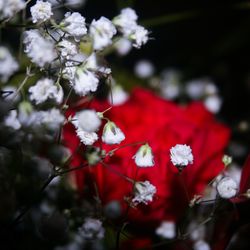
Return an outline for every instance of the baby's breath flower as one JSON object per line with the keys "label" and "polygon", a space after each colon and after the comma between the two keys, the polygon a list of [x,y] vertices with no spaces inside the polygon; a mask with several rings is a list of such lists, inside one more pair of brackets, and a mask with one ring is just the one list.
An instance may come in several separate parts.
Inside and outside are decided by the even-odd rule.
{"label": "baby's breath flower", "polygon": [[193,248],[195,250],[209,250],[211,249],[207,242],[206,242],[203,240],[199,240],[195,242]]}
{"label": "baby's breath flower", "polygon": [[175,238],[176,234],[175,229],[175,223],[171,221],[163,221],[160,226],[156,229],[156,234],[161,237],[167,239],[171,239]]}
{"label": "baby's breath flower", "polygon": [[59,105],[62,102],[63,98],[63,91],[61,86],[55,85],[54,81],[53,80],[48,78],[43,78],[45,79],[40,79],[35,85],[29,88],[30,98],[31,101],[35,101],[36,104],[40,104],[44,102],[49,99],[55,100]]}
{"label": "baby's breath flower", "polygon": [[113,20],[113,22],[118,28],[125,36],[129,36],[131,34],[131,30],[135,28],[137,25],[137,21],[138,17],[136,13],[133,9],[129,8],[124,8],[126,9],[122,9],[120,15],[116,16]]}
{"label": "baby's breath flower", "polygon": [[219,112],[222,105],[222,99],[217,95],[211,95],[207,97],[206,97],[204,101],[204,104],[205,106],[209,111],[213,113],[217,113]]}
{"label": "baby's breath flower", "polygon": [[142,145],[134,156],[135,162],[138,167],[150,167],[154,166],[154,163],[152,151],[151,147],[147,144],[143,145]]}
{"label": "baby's breath flower", "polygon": [[7,18],[9,18],[13,16],[19,11],[25,8],[25,1],[23,0],[0,0],[0,20]]}
{"label": "baby's breath flower", "polygon": [[178,167],[182,167],[182,168],[188,165],[193,163],[193,157],[192,150],[190,147],[190,146],[178,144],[177,145],[171,148],[170,151],[170,155],[171,161],[174,165]]}
{"label": "baby's breath flower", "polygon": [[58,48],[60,52],[62,58],[69,59],[70,59],[77,54],[77,46],[73,43],[70,41],[66,39],[64,39],[58,43]]}
{"label": "baby's breath flower", "polygon": [[16,71],[17,71],[18,67],[19,67],[18,64],[14,58],[6,47],[0,46],[0,80],[4,82],[6,82],[12,74]]}
{"label": "baby's breath flower", "polygon": [[19,130],[21,127],[21,125],[18,119],[17,118],[17,111],[15,110],[11,110],[8,115],[5,119],[4,122],[5,126],[10,127],[15,130]]}
{"label": "baby's breath flower", "polygon": [[85,19],[81,14],[77,12],[72,12],[74,13],[67,12],[65,15],[65,17],[61,23],[60,22],[60,27],[61,27],[63,31],[67,32],[70,36],[74,37],[75,41],[80,41],[80,40],[83,36],[87,34],[87,30],[86,26]]}
{"label": "baby's breath flower", "polygon": [[89,240],[98,239],[102,239],[104,236],[105,231],[100,220],[91,218],[86,218],[84,223],[80,229],[80,234],[84,239]]}
{"label": "baby's breath flower", "polygon": [[131,33],[129,37],[133,42],[133,45],[134,47],[139,49],[143,45],[147,43],[148,39],[149,32],[143,27],[139,25],[136,26],[136,27]]}
{"label": "baby's breath flower", "polygon": [[23,42],[25,45],[25,52],[31,60],[34,63],[40,67],[44,67],[46,63],[51,63],[56,57],[56,53],[54,48],[54,44],[52,40],[53,39],[43,37],[40,33],[39,30],[33,29],[34,30],[29,30],[24,32],[24,38]]}
{"label": "baby's breath flower", "polygon": [[156,192],[156,187],[153,185],[148,181],[143,181],[145,182],[136,182],[134,186],[134,197],[132,200],[132,202],[135,206],[139,204],[139,203],[143,203],[147,205],[150,201],[151,203]]}
{"label": "baby's breath flower", "polygon": [[227,166],[230,165],[232,162],[232,157],[228,156],[229,155],[224,155],[222,159],[222,161],[226,167]]}
{"label": "baby's breath flower", "polygon": [[38,0],[35,5],[33,5],[30,9],[31,14],[33,23],[42,22],[47,21],[53,15],[51,7],[51,3],[47,2],[41,1]]}
{"label": "baby's breath flower", "polygon": [[110,20],[104,17],[101,17],[101,18],[97,20],[93,20],[90,26],[89,33],[90,31],[90,36],[92,37],[93,41],[93,46],[94,50],[101,50],[111,44],[112,44],[112,38],[116,33],[116,29],[115,27]]}
{"label": "baby's breath flower", "polygon": [[238,188],[237,184],[232,178],[228,177],[224,177],[219,181],[217,185],[217,189],[219,196],[225,199],[229,199],[233,197],[237,194]]}
{"label": "baby's breath flower", "polygon": [[87,132],[79,128],[79,129],[76,130],[77,135],[82,143],[85,145],[91,145],[98,140],[98,135],[94,132]]}
{"label": "baby's breath flower", "polygon": [[104,143],[109,144],[118,144],[125,139],[125,135],[124,134],[119,127],[118,128],[114,122],[112,122],[108,121],[105,125],[103,129],[102,140]]}
{"label": "baby's breath flower", "polygon": [[96,91],[98,86],[99,80],[94,73],[88,70],[85,70],[80,67],[79,66],[76,70],[74,77],[74,80],[72,81],[72,85],[76,93],[82,96],[84,96],[86,95],[90,92],[94,92]]}
{"label": "baby's breath flower", "polygon": [[124,103],[128,100],[129,96],[127,92],[119,85],[115,85],[110,92],[108,96],[108,100],[111,105],[115,106],[120,105]]}
{"label": "baby's breath flower", "polygon": [[73,118],[72,122],[78,130],[78,128],[79,128],[87,132],[96,132],[99,128],[101,124],[101,121],[97,114],[95,110],[84,110],[77,113],[76,114]]}
{"label": "baby's breath flower", "polygon": [[132,48],[132,42],[127,38],[121,37],[123,38],[121,38],[117,41],[114,43],[114,47],[116,50],[118,54],[118,55],[123,56],[128,54]]}

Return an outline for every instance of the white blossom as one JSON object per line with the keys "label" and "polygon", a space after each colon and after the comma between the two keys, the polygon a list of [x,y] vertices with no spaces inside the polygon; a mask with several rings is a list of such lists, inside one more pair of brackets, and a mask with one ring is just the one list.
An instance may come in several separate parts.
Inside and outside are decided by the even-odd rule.
{"label": "white blossom", "polygon": [[138,205],[139,203],[143,203],[147,205],[150,201],[151,203],[156,192],[156,187],[153,185],[148,181],[143,181],[145,182],[136,182],[134,186],[134,197],[132,200],[132,201],[134,205]]}
{"label": "white blossom", "polygon": [[124,90],[121,86],[117,85],[115,85],[111,90],[108,96],[108,100],[111,105],[115,106],[120,105],[124,103],[128,100],[129,96],[127,92],[125,91]]}
{"label": "white blossom", "polygon": [[89,240],[98,239],[102,239],[104,236],[105,231],[100,220],[91,218],[86,218],[84,222],[84,223],[80,229],[80,233],[83,238]]}
{"label": "white blossom", "polygon": [[150,61],[146,60],[141,60],[137,62],[135,66],[134,71],[137,77],[138,76],[140,78],[147,78],[151,77],[154,73],[155,70],[153,65]]}
{"label": "white blossom", "polygon": [[77,12],[72,12],[74,13],[66,12],[64,20],[60,23],[60,27],[71,36],[73,36],[75,40],[76,41],[80,41],[80,40],[83,36],[87,34],[87,30],[86,26],[85,19],[81,14]]}
{"label": "white blossom", "polygon": [[207,97],[206,97],[204,101],[204,104],[205,106],[209,111],[213,113],[217,113],[219,112],[222,105],[222,99],[217,95],[211,95]]}
{"label": "white blossom", "polygon": [[43,78],[45,79],[41,79],[35,84],[37,85],[32,86],[29,88],[30,98],[31,101],[35,101],[36,104],[40,104],[44,102],[49,99],[56,101],[59,105],[62,101],[63,99],[63,91],[61,86],[60,85],[56,85],[53,80],[48,78]]}
{"label": "white blossom", "polygon": [[13,16],[19,11],[25,8],[25,1],[23,0],[0,0],[0,20],[7,18],[9,18]]}
{"label": "white blossom", "polygon": [[170,154],[171,162],[176,166],[183,167],[193,163],[193,157],[192,150],[190,147],[190,146],[179,144],[178,144],[170,149]]}
{"label": "white blossom", "polygon": [[211,249],[207,242],[206,242],[203,240],[198,240],[200,241],[196,241],[193,246],[193,249],[196,250],[209,250]]}
{"label": "white blossom", "polygon": [[60,110],[56,109],[57,108],[53,108],[47,111],[38,111],[39,114],[40,112],[41,118],[40,123],[50,129],[54,130],[58,129],[60,125],[62,125],[65,119],[63,115],[61,114]]}
{"label": "white blossom", "polygon": [[56,54],[53,41],[49,38],[46,38],[42,36],[38,30],[32,29],[34,30],[29,30],[24,32],[24,38],[23,42],[25,45],[25,52],[31,60],[34,63],[40,67],[44,67],[46,63],[50,63],[56,58]]}
{"label": "white blossom", "polygon": [[60,52],[61,57],[67,59],[72,59],[73,57],[73,56],[77,55],[78,51],[77,53],[77,46],[75,44],[68,40],[64,39],[57,44],[59,45],[57,45]]}
{"label": "white blossom", "polygon": [[132,42],[128,39],[123,37],[121,38],[117,41],[114,43],[114,47],[116,50],[118,54],[118,55],[123,56],[128,54],[132,48]]}
{"label": "white blossom", "polygon": [[219,181],[217,185],[217,189],[218,193],[222,198],[227,199],[234,197],[237,193],[238,189],[238,185],[237,184],[232,178],[228,177],[224,177]]}
{"label": "white blossom", "polygon": [[93,20],[90,26],[89,33],[90,31],[90,36],[92,37],[93,41],[93,46],[94,50],[101,50],[111,44],[112,44],[112,38],[116,33],[116,29],[115,27],[110,20],[104,17],[101,17],[101,18],[97,20]]}
{"label": "white blossom", "polygon": [[8,127],[10,127],[15,130],[19,130],[21,127],[21,125],[18,119],[17,118],[17,112],[16,110],[12,110],[8,113],[10,114],[4,119],[4,124]]}
{"label": "white blossom", "polygon": [[90,92],[94,92],[96,91],[98,86],[99,80],[94,73],[88,70],[85,70],[80,67],[79,66],[76,70],[74,77],[74,80],[72,81],[72,85],[76,93],[82,96],[84,96]]}
{"label": "white blossom", "polygon": [[51,4],[52,3],[41,1],[38,0],[35,5],[33,5],[30,9],[31,14],[33,23],[42,22],[47,21],[53,15],[51,7],[52,7]]}
{"label": "white blossom", "polygon": [[190,238],[194,241],[197,241],[204,238],[206,233],[206,229],[204,225],[201,225],[196,222],[197,221],[192,221],[189,226],[188,229],[188,233],[190,234]]}
{"label": "white blossom", "polygon": [[18,70],[19,66],[17,62],[6,47],[0,46],[0,79],[1,81],[6,82],[13,73]]}
{"label": "white blossom", "polygon": [[176,234],[175,223],[171,221],[163,221],[160,226],[156,229],[156,234],[161,237],[165,239],[171,239],[175,238]]}
{"label": "white blossom", "polygon": [[136,27],[131,33],[129,37],[133,41],[133,45],[134,47],[140,49],[142,45],[146,44],[149,38],[148,37],[149,33],[148,30],[147,30],[143,27],[139,25],[136,26]]}
{"label": "white blossom", "polygon": [[125,36],[129,36],[131,34],[131,30],[133,30],[137,25],[137,21],[138,17],[136,13],[133,9],[129,8],[124,8],[126,9],[122,9],[120,15],[119,15],[113,19],[113,22],[118,28]]}
{"label": "white blossom", "polygon": [[72,123],[76,126],[74,127],[79,128],[87,132],[96,132],[99,128],[101,124],[101,121],[97,114],[95,110],[82,110],[84,111],[77,112],[75,116],[73,118]]}
{"label": "white blossom", "polygon": [[135,160],[136,165],[139,167],[150,167],[154,166],[154,161],[151,147],[147,144],[143,145],[142,145],[137,152],[133,157]]}
{"label": "white blossom", "polygon": [[98,140],[98,135],[94,132],[87,132],[79,128],[79,129],[76,130],[77,135],[82,143],[85,145],[91,145]]}
{"label": "white blossom", "polygon": [[167,69],[163,71],[161,75],[160,86],[161,93],[164,98],[172,100],[173,99],[179,96],[180,92],[181,92],[180,87],[180,79],[181,77],[180,72],[174,69]]}
{"label": "white blossom", "polygon": [[125,139],[125,135],[124,134],[119,127],[118,128],[114,122],[112,122],[108,121],[105,125],[103,129],[102,140],[104,143],[112,145],[113,144],[118,144]]}

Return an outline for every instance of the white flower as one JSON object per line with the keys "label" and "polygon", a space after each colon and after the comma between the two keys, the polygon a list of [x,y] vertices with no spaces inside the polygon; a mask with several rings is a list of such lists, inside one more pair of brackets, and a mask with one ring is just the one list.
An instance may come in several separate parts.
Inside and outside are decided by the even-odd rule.
{"label": "white flower", "polygon": [[40,111],[41,117],[41,125],[45,125],[47,128],[55,130],[59,128],[60,125],[62,125],[65,119],[63,115],[61,114],[60,110],[56,109],[57,108],[53,108],[47,111]]}
{"label": "white flower", "polygon": [[119,127],[118,128],[114,122],[112,122],[108,121],[105,125],[103,129],[102,140],[104,143],[112,145],[113,144],[118,144],[125,139],[125,135],[124,134]]}
{"label": "white flower", "polygon": [[180,87],[180,78],[181,78],[180,74],[177,70],[171,69],[167,69],[163,71],[161,75],[160,86],[161,93],[164,98],[172,100],[178,96],[179,96],[180,92],[181,92]]}
{"label": "white flower", "polygon": [[192,221],[189,225],[188,230],[189,235],[190,233],[190,237],[193,241],[197,241],[204,238],[206,233],[206,229],[204,225],[199,225],[196,221]]}
{"label": "white flower", "polygon": [[100,220],[91,218],[86,218],[84,223],[80,229],[80,233],[82,237],[89,240],[98,239],[102,239],[104,236],[105,231]]}
{"label": "white flower", "polygon": [[171,221],[163,221],[160,226],[156,229],[156,234],[161,237],[167,239],[171,239],[175,238],[176,234],[175,229],[175,223]]}
{"label": "white flower", "polygon": [[51,3],[47,2],[40,1],[38,0],[35,5],[33,5],[30,9],[31,14],[33,23],[42,22],[47,21],[53,15],[51,7]]}
{"label": "white flower", "polygon": [[120,56],[123,56],[128,54],[132,48],[132,42],[128,39],[123,37],[121,38],[117,41],[114,44],[114,46],[117,52]]}
{"label": "white flower", "polygon": [[45,64],[50,63],[56,58],[56,54],[53,41],[49,38],[45,38],[41,35],[39,31],[32,29],[34,30],[29,30],[24,32],[24,38],[23,42],[25,45],[25,52],[31,60],[34,63],[40,67],[44,67]]}
{"label": "white flower", "polygon": [[26,5],[24,0],[0,0],[0,20],[7,18],[9,18],[13,16],[19,11],[25,8]]}
{"label": "white flower", "polygon": [[81,14],[77,12],[72,12],[74,13],[67,12],[64,19],[60,24],[61,28],[71,36],[73,36],[75,40],[76,41],[80,41],[80,40],[83,36],[87,34],[87,30],[86,26],[85,19]]}
{"label": "white flower", "polygon": [[196,250],[209,250],[211,249],[209,245],[205,241],[201,240],[197,241],[196,241],[193,246],[193,249]]}
{"label": "white flower", "polygon": [[30,87],[29,90],[30,96],[30,100],[35,101],[36,104],[40,104],[44,102],[49,99],[55,100],[59,105],[62,102],[63,98],[63,91],[61,86],[60,85],[56,85],[53,80],[48,78],[43,78],[45,79],[40,79],[36,84],[36,85]]}
{"label": "white flower", "polygon": [[131,33],[129,37],[133,41],[133,45],[134,47],[139,49],[142,45],[146,44],[148,40],[148,34],[149,34],[148,30],[147,30],[143,27],[139,25],[136,26],[136,27]]}
{"label": "white flower", "polygon": [[137,62],[135,66],[134,71],[137,77],[142,78],[147,78],[151,77],[154,73],[155,70],[153,65],[150,61],[146,60],[141,60]]}
{"label": "white flower", "polygon": [[93,46],[94,50],[101,50],[112,43],[112,38],[116,33],[116,29],[115,27],[110,20],[104,17],[101,17],[101,18],[96,21],[97,20],[93,20],[90,26],[89,33],[90,31],[90,36],[92,37],[93,41]]}
{"label": "white flower", "polygon": [[212,95],[207,97],[206,97],[204,101],[204,104],[209,111],[213,113],[218,113],[220,110],[222,103],[222,99],[217,95]]}
{"label": "white flower", "polygon": [[13,73],[18,70],[19,65],[18,64],[14,58],[6,47],[0,46],[0,80],[4,82],[6,82]]}
{"label": "white flower", "polygon": [[129,36],[131,34],[131,30],[133,30],[137,25],[137,21],[138,17],[136,13],[133,9],[129,8],[126,8],[121,10],[121,14],[116,17],[113,19],[113,23],[117,26],[118,26],[118,28],[125,36]]}
{"label": "white flower", "polygon": [[227,199],[234,197],[237,193],[238,188],[237,184],[232,178],[228,177],[224,177],[219,181],[217,185],[217,189],[218,193],[222,198]]}
{"label": "white flower", "polygon": [[19,130],[21,127],[21,125],[18,119],[17,118],[17,112],[16,110],[12,110],[8,113],[10,114],[4,119],[4,124],[9,127],[13,128],[15,130]]}
{"label": "white flower", "polygon": [[179,144],[177,144],[177,145],[171,148],[170,151],[170,156],[172,163],[176,166],[183,167],[193,163],[193,157],[192,150],[190,147],[190,146]]}
{"label": "white flower", "polygon": [[77,136],[79,137],[81,142],[85,145],[91,145],[98,140],[98,135],[94,132],[87,132],[79,128],[79,129],[76,130]]}
{"label": "white flower", "polygon": [[95,110],[84,110],[77,113],[76,114],[73,118],[72,123],[76,126],[74,127],[79,128],[87,132],[96,132],[99,128],[101,124],[101,121],[97,114]]}
{"label": "white flower", "polygon": [[99,80],[94,73],[88,70],[85,70],[80,67],[78,67],[76,71],[74,76],[74,80],[72,81],[72,85],[76,93],[82,96],[84,96],[90,92],[94,92],[96,91],[98,86]]}
{"label": "white flower", "polygon": [[147,205],[147,204],[153,200],[153,196],[155,195],[156,191],[156,187],[152,185],[149,181],[145,181],[143,182],[136,182],[134,186],[134,197],[132,200],[132,201],[134,205],[138,205],[139,203],[143,203]]}
{"label": "white flower", "polygon": [[154,163],[152,151],[151,147],[147,144],[143,145],[142,145],[134,156],[135,162],[138,167],[150,167],[154,166]]}
{"label": "white flower", "polygon": [[115,85],[111,90],[108,96],[108,100],[111,105],[115,106],[120,105],[124,103],[128,100],[129,96],[127,92],[125,91],[124,90],[121,86],[117,85]]}
{"label": "white flower", "polygon": [[58,48],[60,52],[62,58],[69,59],[70,59],[74,56],[77,55],[77,46],[73,43],[68,40],[64,39],[58,43]]}

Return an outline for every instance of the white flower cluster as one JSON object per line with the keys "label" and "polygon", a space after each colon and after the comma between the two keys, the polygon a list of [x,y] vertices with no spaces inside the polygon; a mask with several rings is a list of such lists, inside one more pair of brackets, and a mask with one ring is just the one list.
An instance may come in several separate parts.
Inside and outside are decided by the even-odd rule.
{"label": "white flower cluster", "polygon": [[61,86],[60,85],[56,85],[53,80],[48,78],[43,78],[45,79],[40,79],[35,85],[29,88],[30,98],[31,101],[35,101],[36,104],[40,104],[44,102],[49,99],[54,101],[59,104],[62,102],[63,98],[63,91]]}
{"label": "white flower cluster", "polygon": [[134,197],[132,200],[132,202],[135,206],[139,204],[139,203],[143,203],[147,205],[150,201],[151,203],[156,192],[157,191],[155,186],[153,185],[148,181],[143,181],[145,182],[136,182],[134,186]]}
{"label": "white flower cluster", "polygon": [[175,238],[176,234],[176,226],[174,222],[170,221],[163,221],[160,226],[156,229],[155,233],[159,236],[165,239],[171,239]]}
{"label": "white flower cluster", "polygon": [[192,150],[190,147],[190,146],[179,144],[177,144],[177,145],[171,148],[170,151],[170,155],[171,161],[175,166],[180,167],[184,167],[188,165],[193,163],[193,157]]}
{"label": "white flower cluster", "polygon": [[80,112],[79,112],[73,117],[72,122],[75,126],[77,135],[80,139],[83,144],[87,145],[91,145],[96,141],[98,140],[98,136],[96,132],[99,128],[101,124],[101,121],[96,112],[97,111],[91,110],[84,110]]}
{"label": "white flower cluster", "polygon": [[40,67],[44,67],[46,63],[51,63],[56,57],[56,52],[55,50],[53,41],[49,38],[47,37],[43,37],[39,30],[33,29],[31,30],[26,31],[25,30],[23,43],[25,44],[25,52],[31,60],[34,63]]}
{"label": "white flower cluster", "polygon": [[6,47],[0,46],[0,79],[2,82],[6,82],[13,73],[18,70],[19,66],[17,62]]}
{"label": "white flower cluster", "polygon": [[113,19],[113,22],[123,34],[128,39],[132,40],[133,44],[134,47],[139,48],[143,45],[147,43],[148,39],[149,32],[143,27],[137,24],[137,21],[138,17],[134,10],[130,8],[124,8],[126,9],[122,9],[120,15],[119,15]]}
{"label": "white flower cluster", "polygon": [[47,21],[53,14],[52,11],[51,7],[52,9],[51,3],[47,2],[41,1],[38,0],[35,5],[30,8],[33,24],[34,23]]}
{"label": "white flower cluster", "polygon": [[100,220],[91,218],[86,218],[84,222],[84,223],[80,229],[80,234],[83,238],[87,240],[102,239],[104,236],[105,231]]}
{"label": "white flower cluster", "polygon": [[0,0],[0,20],[6,19],[11,17],[15,15],[16,13],[25,8],[26,5],[24,0]]}

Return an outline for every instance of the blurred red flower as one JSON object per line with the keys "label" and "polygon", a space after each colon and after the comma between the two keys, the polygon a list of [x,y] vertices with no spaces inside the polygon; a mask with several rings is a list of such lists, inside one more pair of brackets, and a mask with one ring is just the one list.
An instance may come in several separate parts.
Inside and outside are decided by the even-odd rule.
{"label": "blurred red flower", "polygon": [[[114,155],[104,161],[111,167],[122,174],[138,181],[142,181],[149,180],[157,189],[157,193],[153,201],[147,205],[140,205],[135,209],[130,209],[128,216],[131,222],[145,224],[158,225],[161,220],[178,220],[182,215],[189,202],[195,194],[202,194],[207,183],[213,178],[223,169],[223,165],[221,161],[224,150],[228,143],[230,132],[228,128],[216,121],[214,116],[206,110],[202,103],[197,102],[193,102],[187,105],[180,106],[172,102],[164,100],[147,90],[136,88],[131,94],[131,96],[127,102],[119,106],[115,106],[105,114],[108,118],[116,123],[122,130],[127,137],[119,146],[142,141],[147,141],[152,148],[155,158],[155,166],[150,168],[137,168],[132,158],[136,151],[140,145],[124,147],[116,151]],[[119,201],[124,210],[127,205],[123,197],[131,196],[132,190],[132,184],[102,165],[99,165],[79,171],[75,172],[77,186],[80,192],[89,181],[89,173],[94,179],[98,188],[98,192],[103,205],[107,204],[114,200]],[[186,167],[180,176],[177,169],[173,165],[170,160],[169,149],[177,144],[188,144],[192,149],[194,157],[194,163]],[[64,137],[65,143],[74,153],[80,142],[76,136],[74,127],[70,124],[64,126]],[[94,101],[90,106],[98,111],[103,111],[110,106],[107,101]],[[80,165],[84,161],[80,153],[76,153],[71,165],[76,166]],[[68,115],[86,107],[80,105],[73,110],[69,110]],[[116,146],[100,145],[106,150],[112,149]]]}

